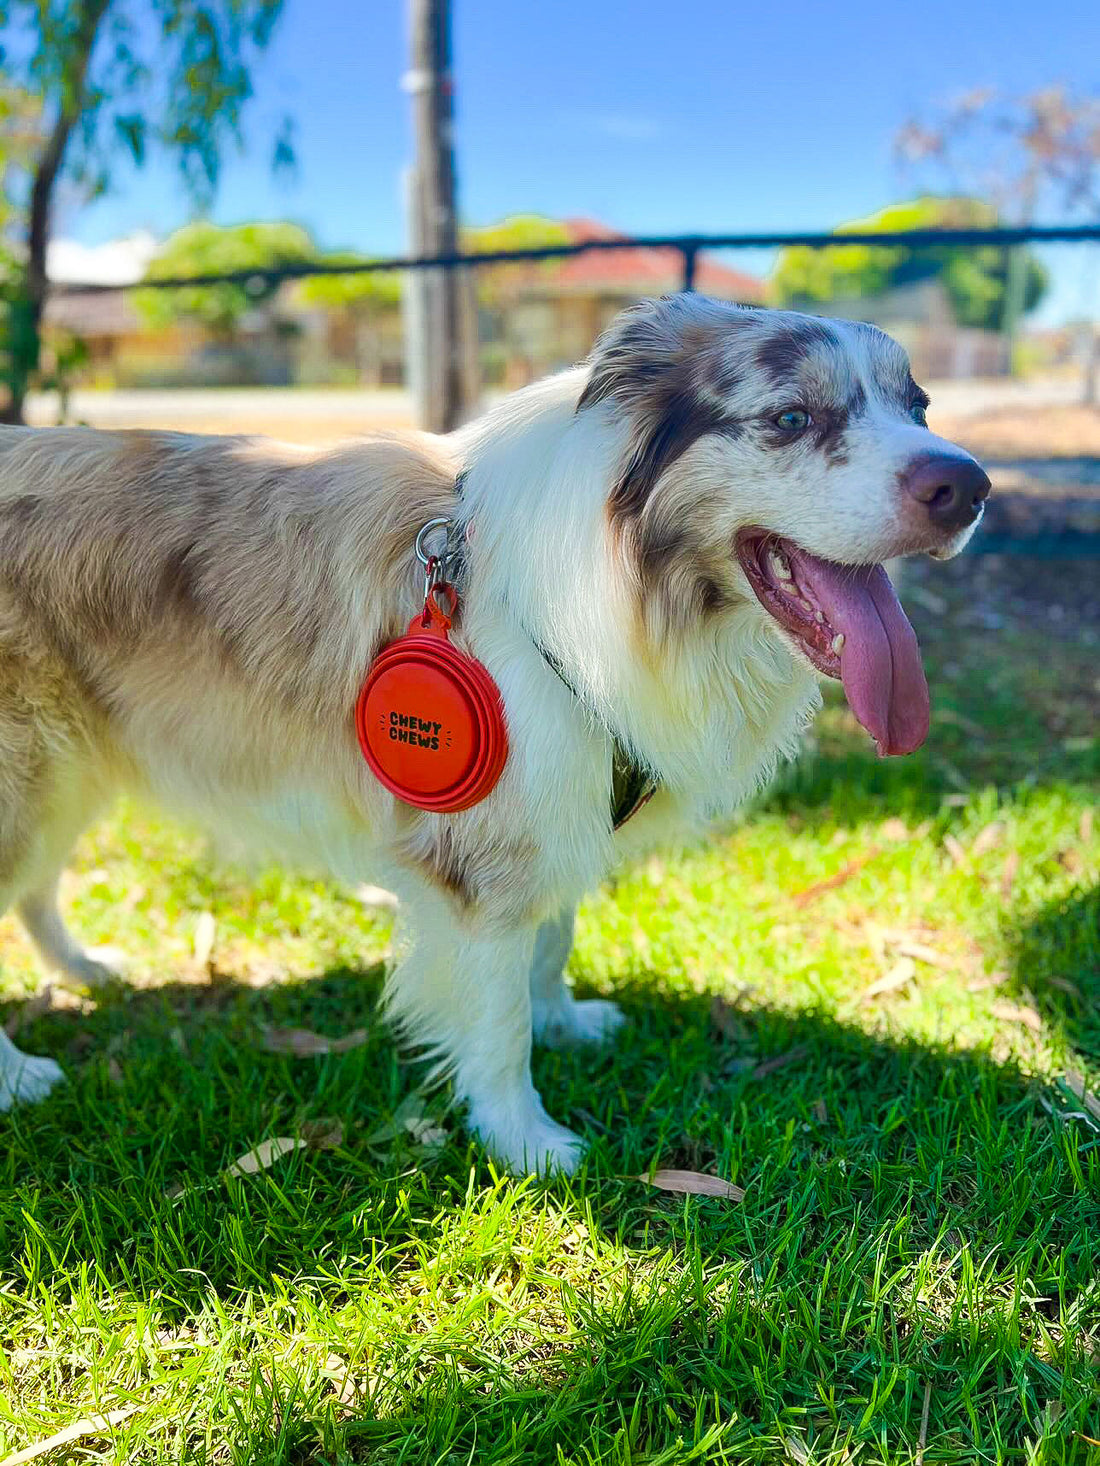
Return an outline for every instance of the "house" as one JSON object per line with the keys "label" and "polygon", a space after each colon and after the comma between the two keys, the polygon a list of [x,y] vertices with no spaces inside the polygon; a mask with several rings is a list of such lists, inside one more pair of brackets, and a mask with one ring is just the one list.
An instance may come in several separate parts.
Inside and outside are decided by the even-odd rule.
{"label": "house", "polygon": [[[506,266],[485,274],[500,281],[479,311],[482,371],[486,383],[511,389],[580,360],[588,352],[599,333],[620,310],[642,298],[680,291],[683,280],[683,256],[675,248],[634,248],[595,250],[566,258]],[[699,291],[717,298],[748,304],[763,302],[766,293],[763,282],[704,255],[698,257],[694,284]],[[563,222],[569,244],[626,239],[622,234],[592,219],[569,219]]]}
{"label": "house", "polygon": [[[308,302],[299,282],[287,281],[263,307],[242,317],[234,341],[216,341],[197,321],[181,318],[172,325],[153,327],[141,316],[127,291],[56,293],[48,300],[45,320],[47,347],[52,332],[83,338],[91,357],[84,379],[102,387],[333,384],[372,387],[402,385],[406,379],[402,304],[396,301],[321,308]],[[465,272],[464,313],[483,386],[510,389],[582,359],[611,317],[638,299],[677,291],[682,288],[683,258],[673,248],[631,248],[623,246],[560,259],[495,266]],[[138,283],[157,244],[145,235],[89,249],[64,240],[51,247],[50,277],[58,285],[93,281],[123,286]],[[762,281],[700,255],[694,280],[698,290],[725,300],[754,303],[765,299]],[[578,219],[564,223],[569,243],[625,240],[625,236],[594,220]]]}
{"label": "house", "polygon": [[909,354],[914,374],[918,380],[939,380],[1010,375],[1009,345],[999,332],[957,325],[946,288],[938,279],[930,278],[894,287],[880,295],[832,299],[824,307],[818,302],[806,308],[818,313],[875,324],[901,343]]}

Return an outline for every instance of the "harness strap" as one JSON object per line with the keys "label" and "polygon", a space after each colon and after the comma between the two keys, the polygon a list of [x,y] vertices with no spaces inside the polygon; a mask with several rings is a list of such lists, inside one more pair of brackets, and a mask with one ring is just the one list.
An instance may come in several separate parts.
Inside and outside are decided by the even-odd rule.
{"label": "harness strap", "polygon": [[566,676],[556,657],[527,631],[533,644],[549,667],[574,698],[603,728],[612,741],[612,774],[610,794],[610,814],[612,829],[618,830],[651,799],[659,787],[659,783],[649,770],[634,758],[615,732],[596,714]]}
{"label": "harness strap", "polygon": [[[651,799],[659,787],[659,783],[650,770],[635,759],[614,731],[592,709],[566,676],[557,659],[524,627],[525,632],[546,663],[574,698],[603,728],[612,741],[612,766],[609,804],[612,829],[617,831]],[[457,540],[449,539],[447,553],[449,579],[459,579],[465,570],[465,540],[460,536]],[[467,470],[463,469],[456,475],[455,492],[460,499]]]}

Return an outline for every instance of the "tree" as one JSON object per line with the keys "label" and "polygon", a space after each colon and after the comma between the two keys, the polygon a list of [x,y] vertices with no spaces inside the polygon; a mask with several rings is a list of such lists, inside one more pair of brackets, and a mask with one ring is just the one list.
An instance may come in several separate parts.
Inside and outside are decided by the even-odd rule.
{"label": "tree", "polygon": [[[262,222],[223,227],[202,220],[183,227],[170,236],[146,269],[146,280],[279,268],[283,265],[312,263],[319,257],[315,244],[306,230],[288,222]],[[259,275],[245,284],[225,282],[188,287],[135,290],[135,305],[151,325],[163,327],[182,317],[198,322],[223,344],[234,341],[243,315],[271,301],[279,285]]]}
{"label": "tree", "polygon": [[[120,154],[140,167],[152,142],[176,156],[187,191],[200,202],[213,196],[225,143],[240,139],[241,113],[251,94],[250,66],[269,41],[283,0],[0,0],[0,22],[19,38],[0,58],[0,89],[34,96],[41,115],[40,139],[26,166],[26,238],[8,315],[7,403],[0,405],[0,420],[21,421],[24,396],[38,364],[41,320],[48,289],[46,258],[58,180],[67,175],[93,197],[106,190]],[[285,128],[276,145],[276,163],[290,160]]]}
{"label": "tree", "polygon": [[[827,302],[838,298],[875,297],[899,286],[930,279],[941,281],[959,325],[996,329],[1000,326],[1006,289],[1006,264],[1003,251],[996,247],[933,246],[920,249],[852,244],[816,250],[799,246],[782,251],[771,281],[779,302]],[[842,225],[835,231],[839,237],[846,232],[889,232],[914,229],[992,227],[998,222],[994,208],[976,199],[961,197],[923,197],[887,207],[869,218]],[[1032,309],[1041,298],[1047,283],[1046,272],[1033,256],[1027,255],[1024,309]]]}
{"label": "tree", "polygon": [[[487,253],[547,247],[570,243],[568,231],[560,221],[537,215],[512,215],[492,225],[464,229],[462,238],[463,250],[472,253]],[[483,303],[495,305],[507,300],[512,291],[531,279],[533,274],[544,267],[537,262],[522,261],[514,264],[501,264],[483,267],[477,272],[478,294]]]}
{"label": "tree", "polygon": [[1052,208],[1064,214],[1094,216],[1100,207],[1100,96],[1074,96],[1059,85],[1014,98],[986,88],[971,91],[922,117],[910,118],[895,137],[895,154],[904,171],[947,187],[952,193],[965,192],[988,198],[999,216],[1017,224],[1029,223],[1040,209]]}
{"label": "tree", "polygon": [[[1069,217],[1095,220],[1100,211],[1100,95],[1073,95],[1060,85],[1017,96],[1005,96],[992,89],[977,89],[922,117],[911,118],[895,137],[895,151],[901,165],[914,176],[944,182],[954,191],[963,188],[989,198],[1000,216],[1018,224],[1032,223],[1040,211],[1053,211]],[[1021,315],[1027,308],[1027,254],[1018,246],[1006,252],[1007,285],[1003,295],[1000,325],[1011,345]],[[1095,402],[1100,369],[1100,332],[1094,329],[1090,361],[1085,372],[1085,402]]]}
{"label": "tree", "polygon": [[[315,276],[304,280],[300,288],[300,297],[305,304],[328,310],[345,310],[354,317],[373,314],[376,310],[397,307],[401,300],[401,282],[397,271],[384,271],[374,274],[360,271],[352,274]],[[344,264],[353,265],[369,264],[369,257],[350,251],[336,251],[320,255],[319,262],[328,266]]]}

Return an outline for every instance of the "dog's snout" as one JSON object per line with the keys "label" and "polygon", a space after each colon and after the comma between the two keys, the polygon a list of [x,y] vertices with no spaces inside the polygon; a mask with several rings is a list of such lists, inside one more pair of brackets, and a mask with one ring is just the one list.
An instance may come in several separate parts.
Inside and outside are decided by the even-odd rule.
{"label": "dog's snout", "polygon": [[977,462],[967,457],[936,454],[919,458],[911,463],[902,475],[901,483],[906,494],[926,508],[929,518],[936,527],[949,531],[965,529],[976,520],[991,487],[989,477]]}

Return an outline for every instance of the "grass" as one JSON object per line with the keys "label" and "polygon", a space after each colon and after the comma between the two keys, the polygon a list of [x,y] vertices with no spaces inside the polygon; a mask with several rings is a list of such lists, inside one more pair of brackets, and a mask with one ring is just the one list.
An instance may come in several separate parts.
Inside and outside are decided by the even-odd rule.
{"label": "grass", "polygon": [[[134,1412],[46,1458],[120,1462],[382,1463],[1009,1462],[1100,1462],[1100,1254],[1100,1130],[1061,1077],[1076,1072],[1100,1090],[1100,840],[1091,816],[1099,770],[1096,667],[1084,648],[1019,619],[992,634],[973,624],[964,572],[934,582],[949,608],[917,609],[938,711],[929,747],[914,759],[877,763],[838,704],[818,722],[816,753],[712,844],[624,871],[585,908],[572,968],[579,989],[620,995],[632,1022],[612,1053],[538,1055],[535,1074],[550,1109],[590,1137],[592,1154],[578,1177],[542,1184],[501,1178],[394,1050],[374,1014],[390,932],[347,892],[272,870],[253,875],[217,860],[197,837],[129,808],[82,843],[67,896],[85,939],[116,942],[133,955],[132,980],[85,1012],[64,1005],[26,1022],[18,1041],[63,1061],[71,1081],[43,1104],[0,1118],[0,1457],[107,1409]],[[335,1148],[297,1148],[257,1175],[226,1176],[234,1157],[325,1116],[343,1122]],[[659,1164],[712,1171],[746,1188],[744,1202],[667,1195],[633,1178]],[[367,1037],[349,1052],[299,1059],[264,1050],[263,1024]],[[38,979],[15,925],[2,924],[0,953],[10,1019]],[[191,953],[199,916],[217,919],[211,965]],[[866,989],[887,973],[898,986],[869,999]]]}

